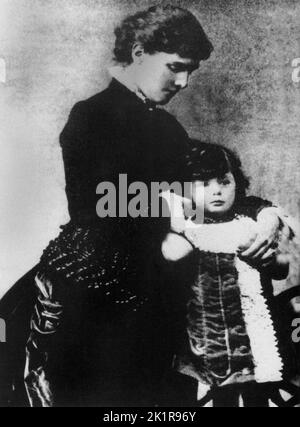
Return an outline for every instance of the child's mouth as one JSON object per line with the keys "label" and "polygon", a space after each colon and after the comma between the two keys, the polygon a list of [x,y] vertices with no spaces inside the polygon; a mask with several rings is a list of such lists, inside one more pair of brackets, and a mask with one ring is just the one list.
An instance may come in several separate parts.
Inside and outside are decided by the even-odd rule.
{"label": "child's mouth", "polygon": [[223,206],[225,202],[220,200],[216,201],[213,201],[211,204],[215,206]]}

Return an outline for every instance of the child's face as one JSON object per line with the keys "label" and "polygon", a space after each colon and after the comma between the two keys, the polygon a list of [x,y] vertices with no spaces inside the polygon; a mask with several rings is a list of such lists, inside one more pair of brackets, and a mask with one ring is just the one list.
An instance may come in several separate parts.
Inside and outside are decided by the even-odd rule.
{"label": "child's face", "polygon": [[204,214],[207,216],[222,216],[230,211],[234,204],[236,196],[236,183],[233,175],[230,171],[222,178],[216,178],[205,181],[194,181],[192,194],[194,202],[197,208],[204,208]]}

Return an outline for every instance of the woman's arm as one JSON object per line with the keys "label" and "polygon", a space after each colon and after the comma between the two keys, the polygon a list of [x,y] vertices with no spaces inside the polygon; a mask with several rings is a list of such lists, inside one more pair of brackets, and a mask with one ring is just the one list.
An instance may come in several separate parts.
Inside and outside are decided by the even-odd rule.
{"label": "woman's arm", "polygon": [[300,296],[297,296],[291,299],[290,303],[292,307],[293,311],[295,314],[300,316]]}
{"label": "woman's arm", "polygon": [[289,274],[290,263],[289,256],[286,254],[276,253],[274,255],[274,250],[270,250],[262,259],[263,264],[263,272],[270,276],[274,280],[283,280],[287,278]]}
{"label": "woman's arm", "polygon": [[[261,230],[261,234],[265,234],[266,230],[268,234],[274,234],[275,239],[268,250],[261,251],[260,254],[253,257],[253,261],[257,263],[259,267],[267,269],[267,273],[275,280],[282,280],[287,278],[291,271],[298,262],[295,258],[295,250],[298,255],[297,243],[299,240],[299,224],[284,212],[281,208],[264,208],[259,215],[260,221],[258,224]],[[276,225],[279,221],[279,226]]]}
{"label": "woman's arm", "polygon": [[247,248],[240,248],[240,257],[244,260],[249,263],[263,263],[265,255],[270,252],[270,251],[276,242],[281,228],[281,224],[279,216],[274,212],[273,208],[268,207],[264,207],[258,214],[256,219],[257,225],[257,236],[254,242]]}
{"label": "woman's arm", "polygon": [[[91,202],[96,191],[91,181],[92,167],[93,163],[92,154],[90,114],[88,106],[85,102],[80,102],[73,107],[66,124],[60,136],[60,143],[62,150],[65,173],[66,186],[65,190],[67,195],[69,211],[71,218],[75,216],[84,217],[91,215]],[[92,215],[95,211],[95,206],[93,206],[93,210]]]}
{"label": "woman's arm", "polygon": [[111,132],[112,125],[110,121],[104,114],[102,106],[94,105],[88,101],[81,101],[74,106],[71,112],[68,120],[60,136],[60,143],[62,150],[65,174],[66,187],[65,187],[69,211],[71,219],[79,220],[84,223],[99,222],[99,218],[97,215],[96,208],[99,197],[96,192],[97,186],[102,182],[111,182],[113,178],[113,171],[118,171],[118,165],[110,160],[110,156],[113,156],[114,145],[108,149],[108,141],[110,137],[106,136]]}
{"label": "woman's arm", "polygon": [[168,261],[172,261],[174,262],[184,258],[190,254],[194,249],[192,245],[184,236],[171,232],[169,232],[162,244],[162,253],[164,258]]}

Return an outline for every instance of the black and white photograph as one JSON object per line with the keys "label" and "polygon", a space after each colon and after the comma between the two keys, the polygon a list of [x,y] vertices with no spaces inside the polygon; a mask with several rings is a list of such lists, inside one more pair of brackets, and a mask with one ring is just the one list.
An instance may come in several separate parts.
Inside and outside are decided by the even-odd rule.
{"label": "black and white photograph", "polygon": [[137,410],[153,408],[147,421],[167,422],[178,421],[197,423],[198,407],[300,407],[300,1],[289,0],[0,0],[0,407],[60,407],[101,408],[106,411],[103,422],[140,422]]}

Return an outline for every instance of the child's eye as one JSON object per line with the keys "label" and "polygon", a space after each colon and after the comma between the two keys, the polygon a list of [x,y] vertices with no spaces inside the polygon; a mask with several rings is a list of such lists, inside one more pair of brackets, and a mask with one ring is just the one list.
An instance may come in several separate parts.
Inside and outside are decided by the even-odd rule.
{"label": "child's eye", "polygon": [[231,184],[229,183],[231,183],[229,179],[224,179],[219,181],[220,184],[226,186]]}

